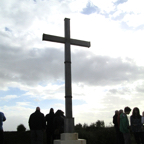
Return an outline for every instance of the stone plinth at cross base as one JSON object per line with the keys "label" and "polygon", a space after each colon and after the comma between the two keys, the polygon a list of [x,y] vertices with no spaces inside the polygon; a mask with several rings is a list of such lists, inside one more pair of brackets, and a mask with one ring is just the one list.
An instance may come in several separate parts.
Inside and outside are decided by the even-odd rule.
{"label": "stone plinth at cross base", "polygon": [[78,133],[62,133],[61,135],[61,139],[59,140],[54,140],[54,144],[86,144],[86,140],[82,139],[78,139]]}

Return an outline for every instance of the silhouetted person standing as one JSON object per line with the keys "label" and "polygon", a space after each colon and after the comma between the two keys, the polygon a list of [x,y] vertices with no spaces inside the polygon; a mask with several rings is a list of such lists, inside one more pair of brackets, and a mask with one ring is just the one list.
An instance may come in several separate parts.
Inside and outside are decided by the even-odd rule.
{"label": "silhouetted person standing", "polygon": [[113,122],[116,133],[116,143],[119,144],[120,144],[119,139],[119,128],[117,118],[118,120],[118,109],[117,111],[116,109],[115,114],[113,117]]}
{"label": "silhouetted person standing", "polygon": [[29,125],[31,132],[31,143],[34,144],[42,144],[43,142],[43,133],[45,129],[46,126],[45,121],[44,114],[40,112],[40,109],[41,108],[37,107],[35,112],[30,115],[29,121]]}
{"label": "silhouetted person standing", "polygon": [[55,112],[54,123],[54,139],[60,139],[60,134],[63,133],[64,133],[64,118],[65,120],[64,112],[60,110],[57,110],[56,114]]}
{"label": "silhouetted person standing", "polygon": [[121,113],[120,118],[120,131],[123,133],[125,144],[131,144],[131,139],[129,127],[129,121],[127,116],[130,112],[132,110],[128,107],[125,107],[124,112],[125,113]]}
{"label": "silhouetted person standing", "polygon": [[118,113],[117,122],[118,122],[119,132],[119,136],[118,134],[119,138],[119,142],[120,144],[124,144],[124,139],[123,134],[120,130],[120,116],[122,112],[123,114],[123,110],[121,108]]}
{"label": "silhouetted person standing", "polygon": [[6,118],[4,114],[5,113],[0,112],[0,144],[3,144],[4,140],[3,131],[3,121],[7,120],[6,119]]}
{"label": "silhouetted person standing", "polygon": [[47,114],[45,118],[46,122],[46,132],[47,140],[47,144],[53,144],[54,134],[54,126],[53,125],[54,121],[53,123],[54,117],[54,110],[55,109],[51,108],[49,114]]}
{"label": "silhouetted person standing", "polygon": [[144,144],[143,129],[143,125],[141,120],[142,116],[141,117],[140,112],[138,108],[136,106],[133,110],[132,116],[130,118],[131,125],[131,129],[134,135],[136,143],[139,144]]}

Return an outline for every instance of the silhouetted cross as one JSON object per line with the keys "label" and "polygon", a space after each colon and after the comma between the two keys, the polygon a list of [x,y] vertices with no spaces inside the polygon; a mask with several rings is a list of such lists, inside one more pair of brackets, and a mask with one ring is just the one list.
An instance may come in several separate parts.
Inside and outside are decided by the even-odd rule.
{"label": "silhouetted cross", "polygon": [[73,133],[74,131],[74,118],[72,116],[72,94],[71,77],[71,58],[70,45],[75,45],[79,46],[90,47],[90,42],[80,40],[72,39],[70,37],[70,19],[66,18],[65,19],[65,37],[53,36],[54,35],[43,34],[43,40],[48,41],[56,42],[60,43],[64,43],[65,45],[65,108],[66,114],[64,130],[65,133]]}

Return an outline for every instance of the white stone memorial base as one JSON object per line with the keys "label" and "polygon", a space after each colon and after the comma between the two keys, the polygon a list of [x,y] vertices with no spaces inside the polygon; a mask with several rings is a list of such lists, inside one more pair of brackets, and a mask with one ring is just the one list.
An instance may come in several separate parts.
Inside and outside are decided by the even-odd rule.
{"label": "white stone memorial base", "polygon": [[62,133],[61,135],[61,139],[59,140],[54,140],[54,144],[86,144],[86,140],[82,139],[78,139],[78,133]]}

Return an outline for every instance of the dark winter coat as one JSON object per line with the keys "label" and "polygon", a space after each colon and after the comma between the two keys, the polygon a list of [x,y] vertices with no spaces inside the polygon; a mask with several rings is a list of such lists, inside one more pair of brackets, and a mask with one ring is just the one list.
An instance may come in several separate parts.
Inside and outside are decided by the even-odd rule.
{"label": "dark winter coat", "polygon": [[42,113],[38,110],[35,111],[35,112],[31,114],[29,120],[29,124],[30,130],[44,130],[46,126],[44,115],[43,113]]}
{"label": "dark winter coat", "polygon": [[130,119],[132,132],[142,132],[142,128],[143,124],[141,122],[141,115],[139,118],[135,118],[132,116],[131,115]]}
{"label": "dark winter coat", "polygon": [[49,132],[53,133],[54,129],[53,122],[54,124],[54,113],[50,113],[48,114],[47,114],[45,118],[46,122],[46,131]]}
{"label": "dark winter coat", "polygon": [[115,127],[119,127],[118,124],[118,120],[117,119],[118,115],[116,113],[113,117],[113,123]]}
{"label": "dark winter coat", "polygon": [[55,115],[54,120],[54,134],[56,139],[59,139],[60,138],[60,134],[64,132],[64,120],[65,118],[62,113],[61,110],[58,110]]}

